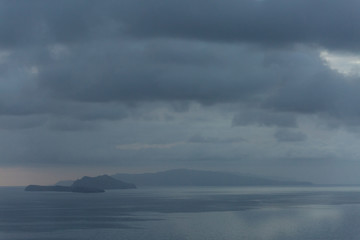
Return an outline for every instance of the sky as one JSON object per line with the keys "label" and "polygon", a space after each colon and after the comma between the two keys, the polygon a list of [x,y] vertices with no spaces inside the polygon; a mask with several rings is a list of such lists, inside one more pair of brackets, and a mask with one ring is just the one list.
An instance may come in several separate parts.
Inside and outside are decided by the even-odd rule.
{"label": "sky", "polygon": [[152,172],[176,168],[228,171],[287,179],[336,184],[360,184],[360,2],[356,0],[224,0],[220,1],[210,0],[109,0],[105,1],[79,0],[46,1],[2,0],[0,4],[0,146],[0,185],[52,184],[59,180],[74,179],[87,175],[95,176],[100,174]]}

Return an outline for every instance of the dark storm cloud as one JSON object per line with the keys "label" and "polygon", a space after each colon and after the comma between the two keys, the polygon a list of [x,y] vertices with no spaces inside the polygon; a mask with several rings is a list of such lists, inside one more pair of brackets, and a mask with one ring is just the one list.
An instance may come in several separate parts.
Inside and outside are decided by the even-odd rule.
{"label": "dark storm cloud", "polygon": [[[233,125],[255,125],[296,127],[296,113],[309,114],[318,114],[340,120],[340,123],[357,125],[360,113],[353,103],[358,101],[360,86],[355,77],[346,77],[328,68],[317,52],[313,52],[308,48],[300,48],[289,50],[264,50],[244,45],[229,45],[189,41],[159,39],[148,41],[113,41],[86,43],[79,45],[53,45],[42,51],[42,58],[37,58],[32,62],[16,51],[6,59],[9,67],[0,88],[0,114],[5,115],[49,114],[55,116],[65,116],[85,121],[106,119],[111,120],[122,119],[131,115],[131,110],[146,102],[168,102],[174,111],[188,111],[191,102],[196,101],[205,105],[221,103],[243,103],[240,112],[233,118]],[[27,51],[22,54],[31,55],[35,50]],[[190,63],[186,59],[193,59]],[[188,50],[182,52],[181,48]]]}
{"label": "dark storm cloud", "polygon": [[[68,47],[69,54],[55,60],[40,47],[37,52],[26,52],[29,58],[36,61],[40,69],[39,77],[40,87],[45,87],[51,90],[51,95],[83,101],[139,101],[164,100],[179,101],[192,100],[208,103],[237,100],[244,97],[260,93],[278,83],[272,79],[280,76],[269,75],[269,71],[258,77],[256,73],[246,74],[255,61],[246,62],[246,51],[238,52],[243,56],[224,61],[228,56],[220,54],[221,50],[213,50],[216,46],[201,47],[201,44],[190,44],[186,41],[155,41],[151,43],[132,40],[133,45],[126,41],[133,34],[144,38],[153,37],[188,39],[200,39],[204,41],[233,41],[270,44],[299,43],[314,43],[327,46],[327,41],[337,41],[343,39],[353,41],[357,31],[349,31],[349,26],[354,27],[358,22],[357,1],[348,1],[340,3],[336,1],[293,1],[277,0],[255,1],[180,1],[126,1],[94,1],[62,1],[58,2],[40,1],[2,1],[2,15],[5,20],[0,26],[4,33],[0,38],[3,47],[25,51],[25,47],[34,45],[54,48],[53,44],[64,44]],[[335,18],[334,15],[339,11],[347,12],[346,16]],[[229,68],[224,66],[232,61],[237,61]],[[350,46],[347,41],[343,44]],[[256,70],[267,71],[263,68]]]}
{"label": "dark storm cloud", "polygon": [[321,71],[311,77],[302,79],[289,81],[286,83],[272,96],[264,103],[265,108],[275,109],[280,112],[293,112],[305,114],[316,114],[322,117],[328,117],[335,119],[348,125],[358,125],[359,123],[360,111],[355,103],[359,102],[360,98],[357,92],[360,91],[360,84],[357,77],[345,77],[330,71]]}
{"label": "dark storm cloud", "polygon": [[274,136],[277,140],[279,142],[298,142],[305,141],[307,138],[307,136],[301,132],[288,130],[289,129],[279,129],[275,132]]}
{"label": "dark storm cloud", "polygon": [[0,12],[3,20],[0,25],[0,30],[3,33],[0,38],[0,46],[7,48],[14,48],[32,45],[42,45],[50,43],[69,43],[79,41],[85,38],[94,37],[95,34],[94,29],[103,24],[102,18],[108,14],[102,10],[102,4],[97,4],[96,1],[73,1],[67,0],[54,2],[37,0],[33,1],[5,1],[0,2],[1,9]]}
{"label": "dark storm cloud", "polygon": [[128,32],[144,37],[147,36],[156,37],[160,36],[202,39],[221,41],[240,41],[255,42],[268,45],[279,45],[298,43],[318,44],[323,46],[350,49],[359,49],[360,34],[356,31],[360,19],[359,11],[360,3],[355,0],[340,1],[330,0],[313,1],[309,0],[272,0],[256,1],[252,0],[238,1],[231,0],[218,2],[214,0],[186,1],[168,1],[155,0],[144,3],[140,1],[132,1],[127,5],[131,10],[126,13],[122,12],[118,17],[124,22]]}
{"label": "dark storm cloud", "polygon": [[[259,91],[266,91],[277,79],[265,79],[267,72],[260,73],[245,70],[252,65],[262,65],[262,60],[257,54],[249,55],[247,50],[243,47],[235,47],[233,51],[241,55],[239,56],[220,55],[222,50],[229,50],[225,47],[189,42],[185,42],[180,45],[208,56],[203,58],[194,58],[191,64],[184,59],[191,58],[194,53],[190,51],[184,52],[180,55],[170,52],[177,49],[178,45],[176,41],[171,42],[164,41],[164,44],[173,45],[168,47],[168,55],[176,59],[175,61],[163,60],[163,50],[150,42],[130,42],[124,41],[119,44],[113,42],[102,45],[89,45],[71,49],[72,54],[62,59],[45,63],[39,74],[39,86],[50,91],[52,96],[80,101],[99,102],[119,101],[123,102],[146,101],[197,101],[207,104],[219,102],[230,101],[252,97]],[[158,58],[157,51],[161,52]]]}
{"label": "dark storm cloud", "polygon": [[67,43],[80,42],[86,39],[105,39],[123,36],[124,33],[142,38],[153,37],[162,37],[196,39],[200,39],[208,41],[239,42],[247,42],[278,46],[286,44],[301,43],[317,44],[322,46],[346,49],[359,49],[360,35],[358,30],[360,21],[360,3],[356,0],[339,1],[335,0],[322,0],[318,1],[306,0],[267,0],[259,1],[249,0],[237,1],[233,0],[217,1],[213,0],[181,1],[171,0],[167,1],[155,0],[144,1],[136,0],[108,1],[72,1],[68,0],[58,1],[10,1],[1,1],[1,15],[3,20],[0,25],[0,31],[3,33],[0,38],[0,46],[7,47],[13,47],[32,44]]}
{"label": "dark storm cloud", "polygon": [[[140,172],[146,168],[202,167],[226,168],[252,166],[265,173],[271,173],[269,169],[284,166],[284,172],[291,168],[300,176],[310,170],[312,162],[319,162],[318,166],[327,163],[327,155],[337,159],[358,159],[357,139],[341,127],[358,128],[360,124],[359,96],[360,88],[359,77],[341,74],[324,58],[323,49],[334,55],[341,51],[344,56],[351,50],[355,55],[360,48],[360,2],[356,0],[226,0],[222,1],[208,0],[183,1],[171,0],[118,0],[96,1],[89,0],[33,1],[5,0],[0,2],[0,149],[0,166],[76,166],[75,171],[92,166],[108,166],[111,171],[116,167],[133,167]],[[333,132],[318,126],[318,122],[323,125],[339,129]],[[282,144],[274,144],[274,138]],[[303,173],[297,166],[304,167]]]}

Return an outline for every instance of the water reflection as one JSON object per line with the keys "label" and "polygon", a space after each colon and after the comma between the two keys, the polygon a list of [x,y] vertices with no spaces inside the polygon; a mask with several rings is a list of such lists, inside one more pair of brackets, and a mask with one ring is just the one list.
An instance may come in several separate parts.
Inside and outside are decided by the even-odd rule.
{"label": "water reflection", "polygon": [[358,239],[360,218],[360,189],[355,188],[210,188],[145,189],[118,191],[110,191],[104,194],[93,194],[53,193],[40,192],[34,193],[25,192],[20,189],[10,189],[0,188],[0,239],[54,239],[95,239],[149,239],[260,239],[264,240],[303,239],[309,240],[314,239]]}

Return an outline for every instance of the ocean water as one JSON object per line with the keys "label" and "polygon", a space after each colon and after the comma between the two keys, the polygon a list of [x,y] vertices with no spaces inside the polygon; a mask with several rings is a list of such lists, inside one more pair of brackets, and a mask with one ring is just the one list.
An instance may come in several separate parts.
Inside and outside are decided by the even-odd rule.
{"label": "ocean water", "polygon": [[259,240],[336,240],[358,240],[360,236],[360,187],[233,187],[229,188],[213,187],[167,188],[144,188],[128,190],[115,190],[104,193],[96,194],[50,192],[25,192],[21,187],[1,187],[0,192],[0,240],[7,240],[80,240],[84,239],[97,240],[115,239],[128,240],[173,240],[191,239],[224,240],[240,239]]}

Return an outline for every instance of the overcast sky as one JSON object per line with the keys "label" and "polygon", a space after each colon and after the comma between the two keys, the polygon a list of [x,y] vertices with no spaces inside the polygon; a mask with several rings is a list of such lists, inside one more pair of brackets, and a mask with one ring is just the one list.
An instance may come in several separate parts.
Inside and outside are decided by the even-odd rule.
{"label": "overcast sky", "polygon": [[360,183],[360,0],[181,0],[123,0],[91,1],[1,0],[0,8],[0,185],[50,184],[60,180],[107,173],[126,172],[145,172],[178,168],[230,171],[323,183]]}

